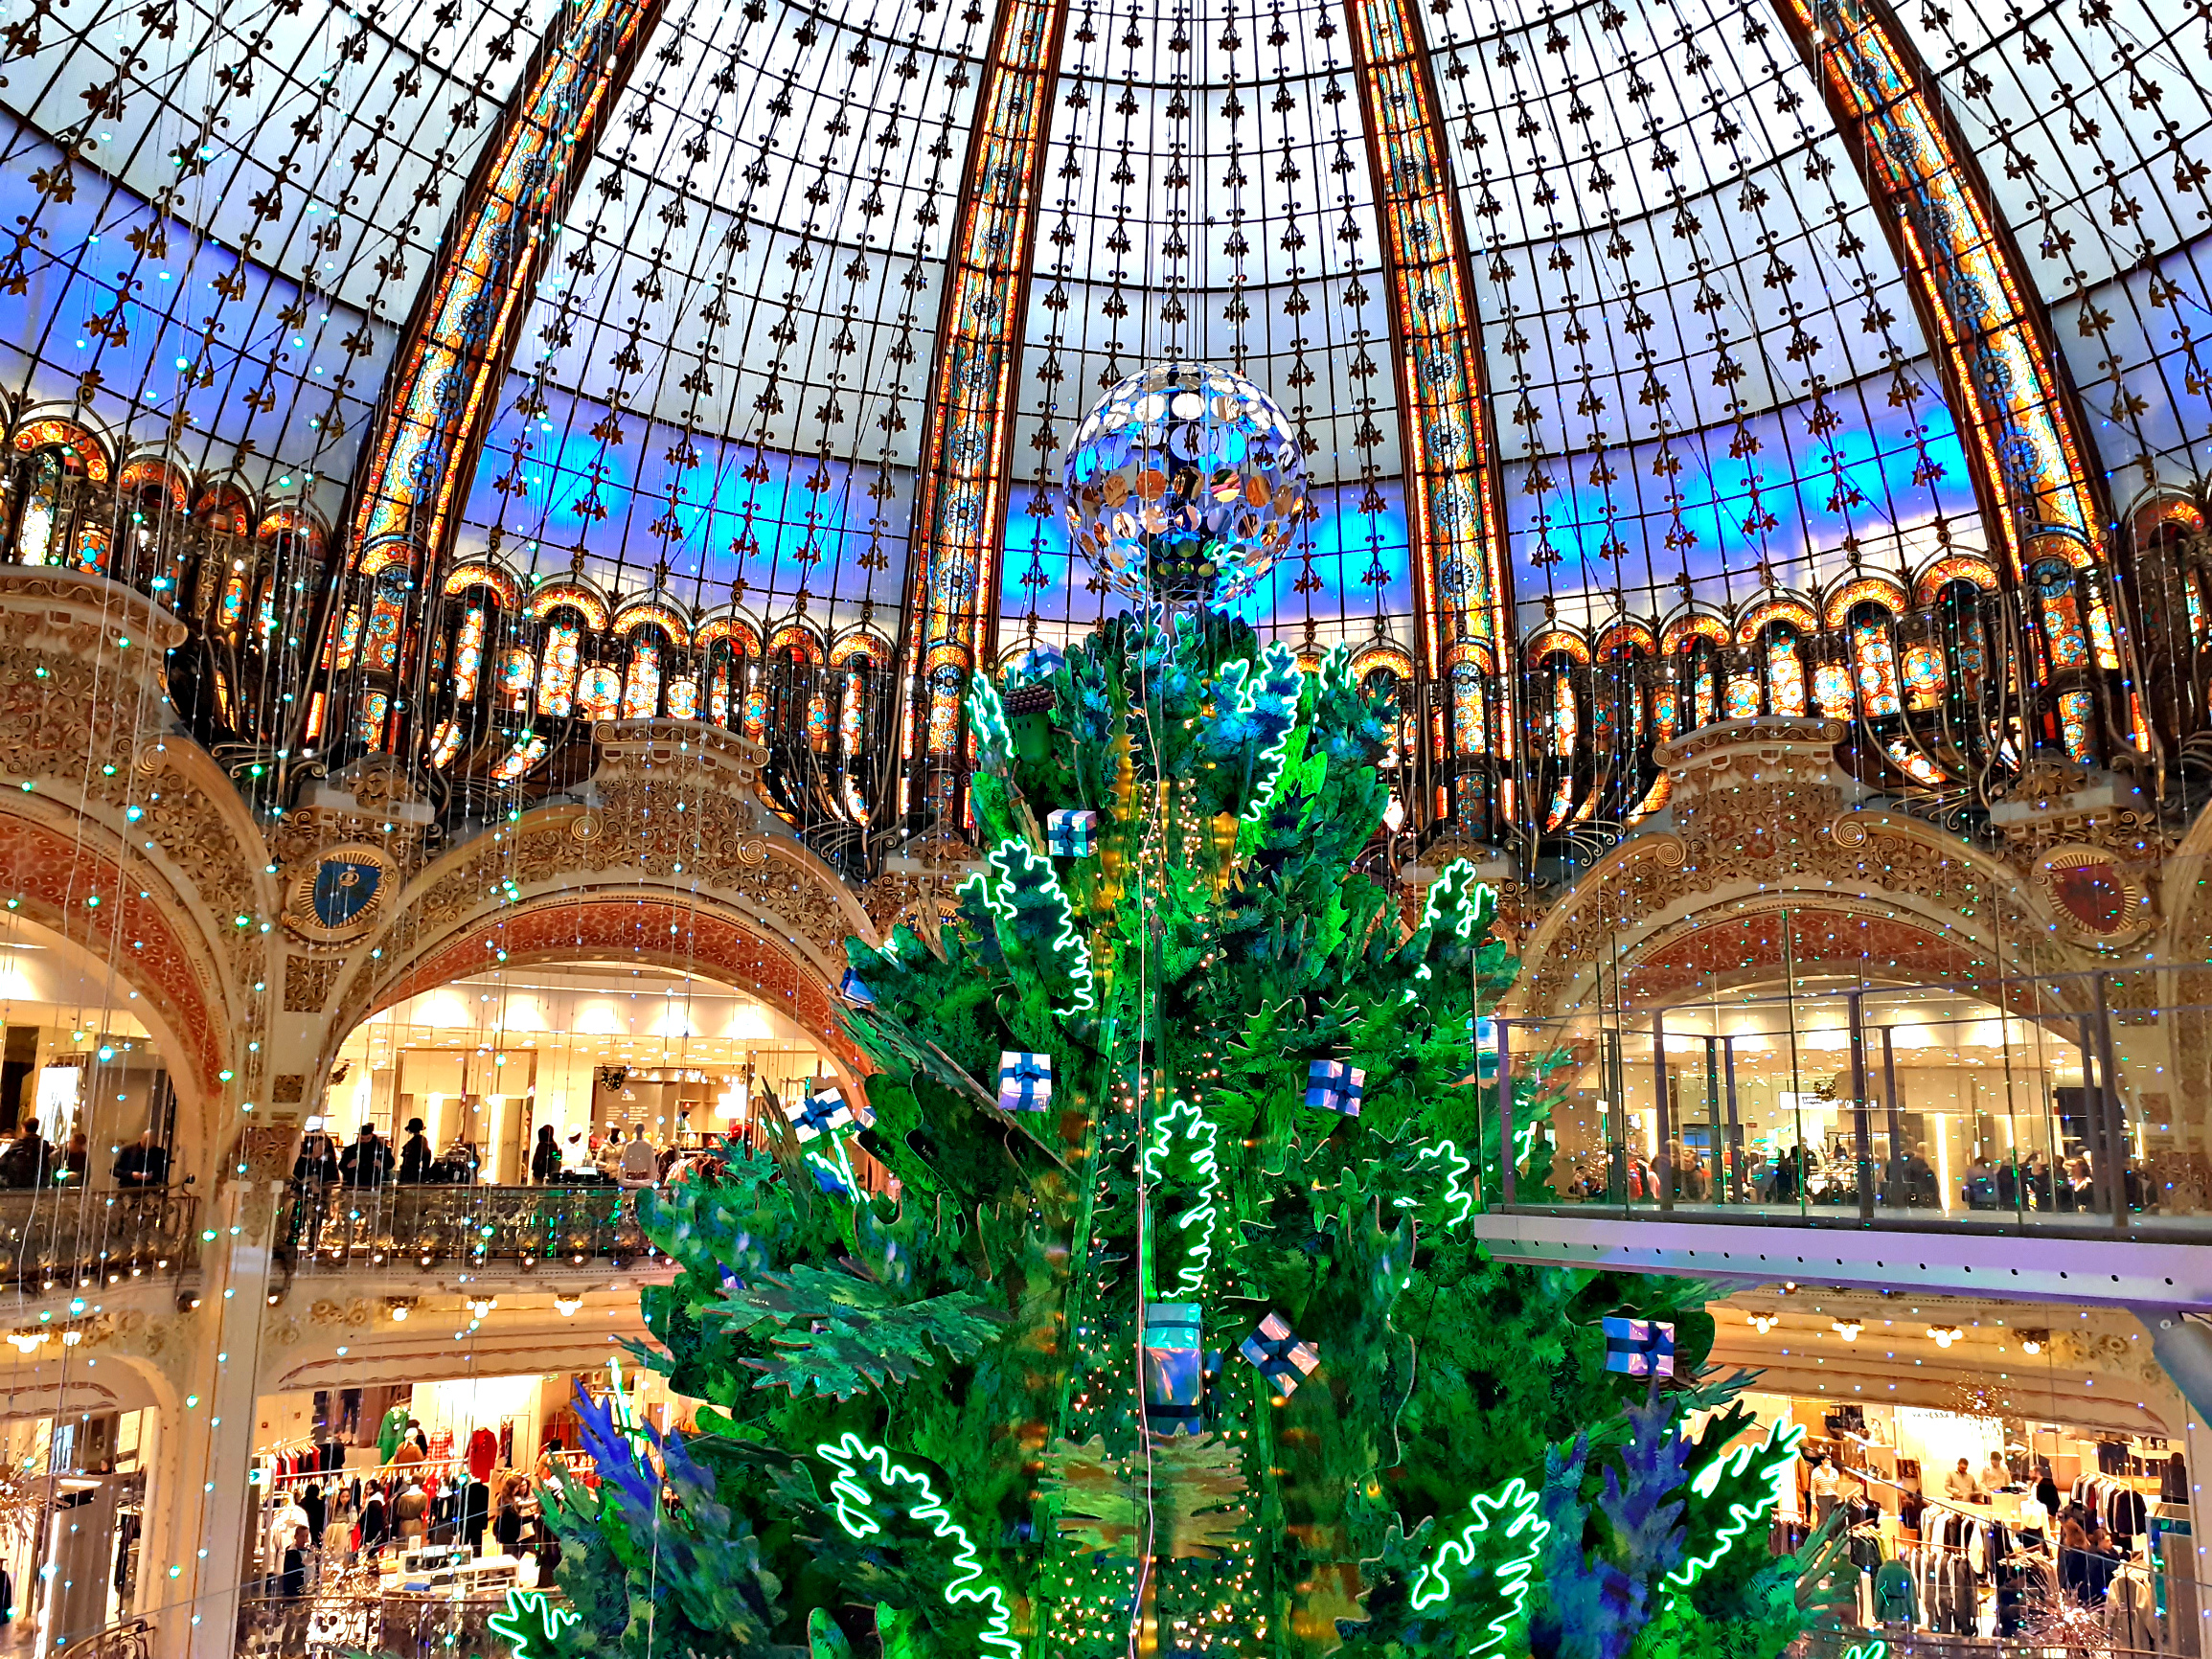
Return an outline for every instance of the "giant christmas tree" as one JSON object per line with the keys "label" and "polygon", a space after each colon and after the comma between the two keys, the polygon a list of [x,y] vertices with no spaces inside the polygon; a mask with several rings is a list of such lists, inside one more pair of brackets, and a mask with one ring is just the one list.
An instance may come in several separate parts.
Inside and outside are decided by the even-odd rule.
{"label": "giant christmas tree", "polygon": [[[1516,967],[1490,932],[1491,897],[1463,864],[1443,871],[1412,913],[1358,867],[1388,805],[1378,768],[1395,716],[1350,682],[1341,650],[1307,673],[1288,649],[1203,604],[1158,604],[1110,623],[1009,699],[979,679],[969,697],[979,872],[932,939],[901,927],[879,950],[853,943],[851,1033],[877,1065],[862,1102],[819,1092],[773,1144],[640,1201],[646,1230],[680,1271],[645,1297],[654,1365],[703,1406],[695,1434],[653,1435],[613,1404],[584,1409],[601,1483],[556,1495],[572,1618],[523,1601],[505,1628],[528,1654],[721,1655],[811,1647],[815,1659],[1250,1655],[1774,1655],[1805,1623],[1826,1562],[1771,1558],[1766,1517],[1794,1452],[1698,1373],[1712,1332],[1694,1284],[1499,1264],[1467,1235],[1505,1152],[1475,1029]],[[1607,1370],[1606,1315],[1670,1324],[1676,1374],[1663,1381]],[[1540,1070],[1515,1085],[1525,1184],[1545,1178]],[[847,1147],[855,1140],[898,1178],[898,1200],[857,1193]]]}

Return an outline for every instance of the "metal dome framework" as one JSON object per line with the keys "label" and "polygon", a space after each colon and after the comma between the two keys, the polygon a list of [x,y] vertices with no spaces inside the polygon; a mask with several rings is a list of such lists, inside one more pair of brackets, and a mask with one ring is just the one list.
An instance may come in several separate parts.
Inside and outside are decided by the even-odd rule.
{"label": "metal dome framework", "polygon": [[386,753],[425,770],[462,817],[582,778],[598,720],[647,715],[721,722],[769,744],[779,806],[858,869],[897,829],[957,824],[963,739],[928,710],[973,673],[1091,626],[1108,605],[1052,515],[1059,451],[1098,386],[1163,355],[1220,359],[1267,386],[1301,423],[1320,513],[1255,602],[1260,624],[1313,651],[1341,641],[1402,699],[1399,797],[1420,830],[1575,863],[1665,802],[1653,744],[1722,718],[1816,712],[1851,722],[1844,761],[1915,808],[1971,829],[2041,762],[2127,773],[2182,810],[2196,804],[2208,693],[2202,447],[2212,433],[2201,246],[2212,144],[2200,17],[2172,0],[2068,0],[1984,16],[1874,0],[563,0],[488,10],[405,1],[365,14],[309,0],[208,7],[171,1],[5,29],[16,234],[0,258],[0,346],[15,357],[7,508],[11,557],[114,574],[173,605],[194,629],[173,677],[187,716],[274,804],[309,775]]}

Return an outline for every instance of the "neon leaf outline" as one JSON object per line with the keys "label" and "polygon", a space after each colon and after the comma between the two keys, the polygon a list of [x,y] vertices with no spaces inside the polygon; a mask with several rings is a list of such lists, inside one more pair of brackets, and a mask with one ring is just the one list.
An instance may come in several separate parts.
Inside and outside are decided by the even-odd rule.
{"label": "neon leaf outline", "polygon": [[[487,1618],[487,1627],[509,1646],[514,1659],[551,1659],[562,1630],[581,1622],[580,1616],[570,1608],[555,1604],[542,1590],[510,1587],[506,1593],[504,1608]],[[526,1626],[525,1619],[535,1620],[536,1631]]]}
{"label": "neon leaf outline", "polygon": [[976,674],[970,678],[967,700],[969,725],[980,756],[987,751],[994,751],[1001,759],[1011,757],[1011,730],[1000,696],[987,674]]}
{"label": "neon leaf outline", "polygon": [[1187,1245],[1188,1256],[1172,1295],[1193,1297],[1202,1294],[1204,1279],[1213,1255],[1213,1228],[1218,1215],[1214,1201],[1220,1186],[1217,1128],[1194,1104],[1179,1096],[1149,1125],[1153,1137],[1143,1153],[1142,1173],[1148,1183],[1159,1178],[1160,1163],[1168,1154],[1179,1122],[1187,1120],[1192,1128],[1190,1160],[1198,1176],[1198,1202],[1180,1217],[1179,1224],[1186,1235],[1198,1231],[1197,1242]]}
{"label": "neon leaf outline", "polygon": [[[1457,1205],[1457,1213],[1447,1218],[1447,1229],[1456,1228],[1467,1221],[1473,1209],[1474,1195],[1463,1183],[1463,1178],[1472,1171],[1471,1161],[1459,1151],[1454,1141],[1443,1138],[1435,1146],[1424,1148],[1414,1155],[1414,1165],[1433,1159],[1444,1167],[1445,1190],[1441,1202],[1447,1206]],[[1401,1200],[1402,1207],[1411,1207],[1411,1200]]]}
{"label": "neon leaf outline", "polygon": [[1013,883],[1015,862],[1018,860],[1025,874],[1040,874],[1043,886],[1057,909],[1060,928],[1047,947],[1056,960],[1065,963],[1076,995],[1071,1005],[1055,1011],[1064,1017],[1094,1008],[1092,964],[1087,944],[1076,926],[1073,906],[1049,859],[1041,858],[1025,840],[1011,836],[992,850],[986,861],[988,872],[971,875],[958,890],[964,899],[972,888],[991,916],[1011,932],[1018,915],[1004,890]]}
{"label": "neon leaf outline", "polygon": [[1451,928],[1457,939],[1469,940],[1486,896],[1494,908],[1496,894],[1492,884],[1474,879],[1474,866],[1467,859],[1455,859],[1447,865],[1428,892],[1422,923],[1424,930],[1433,930],[1445,917],[1445,904],[1448,902],[1452,908]]}
{"label": "neon leaf outline", "polygon": [[1670,1573],[1665,1583],[1678,1589],[1689,1589],[1727,1553],[1754,1523],[1761,1520],[1779,1503],[1783,1486],[1804,1434],[1802,1426],[1775,1422],[1763,1443],[1746,1443],[1703,1467],[1690,1482],[1690,1489],[1699,1497],[1710,1497],[1722,1479],[1742,1475],[1757,1457],[1767,1456],[1759,1472],[1766,1482],[1766,1496],[1750,1505],[1731,1503],[1729,1518],[1713,1534],[1713,1549],[1706,1555],[1690,1554],[1682,1566]]}
{"label": "neon leaf outline", "polygon": [[1510,1606],[1489,1625],[1487,1639],[1464,1650],[1459,1659],[1471,1659],[1503,1646],[1511,1626],[1521,1616],[1551,1523],[1539,1515],[1539,1495],[1517,1476],[1493,1493],[1478,1493],[1471,1503],[1473,1517],[1456,1537],[1446,1539],[1437,1549],[1434,1558],[1418,1569],[1409,1591],[1410,1605],[1419,1611],[1450,1597],[1453,1588],[1448,1570],[1454,1559],[1463,1569],[1476,1566],[1482,1539],[1502,1517],[1511,1516],[1500,1529],[1505,1539],[1525,1538],[1524,1548],[1497,1563],[1492,1576],[1499,1582]]}
{"label": "neon leaf outline", "polygon": [[[1243,825],[1258,825],[1280,784],[1290,737],[1297,728],[1296,712],[1302,692],[1296,655],[1289,647],[1277,640],[1263,650],[1261,682],[1284,721],[1282,732],[1267,744],[1255,761],[1251,800],[1240,819]],[[1235,707],[1238,714],[1250,714],[1258,709],[1260,690],[1247,679],[1238,683]],[[1349,655],[1349,647],[1341,644],[1332,648],[1331,656]]]}
{"label": "neon leaf outline", "polygon": [[1022,1645],[1013,1633],[1011,1612],[1002,1587],[983,1580],[984,1565],[967,1531],[952,1520],[927,1474],[894,1462],[887,1448],[866,1442],[850,1430],[839,1441],[817,1445],[816,1453],[839,1471],[831,1489],[837,1523],[857,1542],[882,1531],[863,1506],[874,1503],[876,1494],[862,1484],[857,1472],[861,1466],[872,1466],[875,1478],[895,1494],[901,1486],[912,1486],[919,1494],[906,1510],[908,1518],[928,1525],[937,1538],[955,1542],[951,1576],[942,1594],[947,1605],[975,1602],[990,1608],[990,1618],[978,1645],[1002,1650],[1008,1659],[1020,1659]]}

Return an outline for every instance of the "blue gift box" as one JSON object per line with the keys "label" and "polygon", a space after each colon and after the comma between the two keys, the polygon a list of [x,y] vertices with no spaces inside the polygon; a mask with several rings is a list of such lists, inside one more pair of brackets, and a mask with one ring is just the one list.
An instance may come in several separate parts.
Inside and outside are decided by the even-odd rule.
{"label": "blue gift box", "polygon": [[1152,1433],[1164,1435],[1200,1433],[1204,1362],[1200,1331],[1201,1307],[1198,1304],[1152,1303],[1145,1307],[1143,1352],[1144,1390],[1147,1422]]}
{"label": "blue gift box", "polygon": [[1002,1051],[999,1067],[997,1103],[1005,1111],[1045,1111],[1049,1106],[1053,1091],[1051,1056],[1015,1051]]}
{"label": "blue gift box", "polygon": [[848,968],[842,978],[840,985],[840,994],[849,1001],[866,1006],[873,1006],[876,1000],[872,992],[852,969]]}
{"label": "blue gift box", "polygon": [[1100,814],[1090,809],[1062,808],[1047,813],[1046,831],[1050,855],[1060,857],[1087,857],[1094,852]]}
{"label": "blue gift box", "polygon": [[1240,1352],[1285,1398],[1290,1396],[1304,1378],[1311,1374],[1318,1365],[1318,1350],[1313,1344],[1299,1339],[1279,1314],[1270,1310],[1256,1330],[1240,1345]]}
{"label": "blue gift box", "polygon": [[1311,1063],[1305,1103],[1310,1107],[1327,1109],[1348,1117],[1359,1116],[1365,1072],[1341,1061],[1316,1059]]}
{"label": "blue gift box", "polygon": [[822,1135],[874,1122],[864,1108],[856,1111],[846,1102],[840,1090],[832,1086],[815,1090],[805,1098],[785,1102],[784,1110],[802,1146]]}
{"label": "blue gift box", "polygon": [[1637,1319],[1624,1316],[1607,1316],[1601,1321],[1607,1347],[1606,1370],[1633,1376],[1673,1376],[1675,1370],[1675,1328],[1671,1323]]}

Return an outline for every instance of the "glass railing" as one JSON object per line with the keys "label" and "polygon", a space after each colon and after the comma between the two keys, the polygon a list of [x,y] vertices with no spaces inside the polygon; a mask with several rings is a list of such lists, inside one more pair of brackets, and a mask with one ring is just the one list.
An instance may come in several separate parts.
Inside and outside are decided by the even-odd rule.
{"label": "glass railing", "polygon": [[2212,970],[2162,969],[1898,986],[1805,977],[1789,989],[1703,989],[1658,1006],[1604,1006],[1557,1018],[1497,1020],[1495,1053],[1481,1057],[1506,1082],[1483,1089],[1516,1152],[1491,1193],[1509,1207],[1836,1222],[2131,1232],[2212,1219]]}
{"label": "glass railing", "polygon": [[79,1191],[52,1188],[0,1192],[0,1285],[34,1297],[62,1291],[116,1287],[133,1280],[174,1276],[197,1261],[197,1199],[182,1190]]}
{"label": "glass railing", "polygon": [[489,1628],[489,1620],[505,1607],[505,1589],[473,1591],[458,1586],[417,1591],[381,1590],[375,1579],[352,1576],[338,1584],[313,1587],[295,1597],[282,1596],[277,1579],[257,1587],[268,1592],[240,1598],[235,1652],[241,1656],[387,1654],[408,1659],[508,1659],[512,1647]]}
{"label": "glass railing", "polygon": [[628,1265],[655,1255],[637,1222],[634,1193],[604,1185],[528,1187],[499,1186],[391,1185],[378,1188],[294,1187],[281,1245],[294,1272],[338,1271],[360,1266],[510,1263],[528,1270],[543,1263]]}

